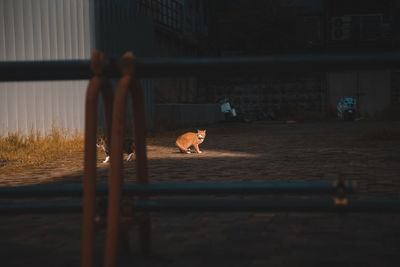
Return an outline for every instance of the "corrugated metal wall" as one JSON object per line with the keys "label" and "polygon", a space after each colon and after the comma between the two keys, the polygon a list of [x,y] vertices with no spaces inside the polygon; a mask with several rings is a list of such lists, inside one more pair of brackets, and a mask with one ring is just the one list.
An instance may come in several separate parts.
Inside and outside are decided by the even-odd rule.
{"label": "corrugated metal wall", "polygon": [[[143,36],[153,36],[152,27],[143,28],[135,18],[134,10],[129,9],[128,12],[120,12],[131,6],[130,2],[135,1],[115,0],[0,0],[0,61],[49,60],[76,59],[88,59],[93,49],[101,49],[107,56],[112,55],[120,56],[129,49],[139,55],[143,55],[141,48],[151,49],[153,42],[149,45],[148,41],[153,40]],[[53,127],[66,128],[71,132],[77,130],[82,132],[84,128],[84,105],[86,89],[88,81],[56,81],[52,82],[6,82],[0,83],[0,135],[6,135],[10,132],[29,133],[31,130],[45,132]],[[152,121],[154,114],[154,86],[151,80],[142,81],[145,91],[147,115],[148,121]],[[131,39],[129,32],[135,29],[144,30],[142,34],[138,33]],[[111,48],[104,44],[108,42],[115,45]],[[131,42],[136,42],[134,47]],[[147,21],[147,25],[152,22]]]}
{"label": "corrugated metal wall", "polygon": [[[93,47],[91,31],[90,0],[0,0],[0,61],[48,60],[79,59],[89,58]],[[71,131],[77,130],[82,131],[84,126],[84,108],[85,94],[88,81],[65,81],[49,82],[6,82],[0,83],[0,134],[5,135],[9,132],[18,132],[22,134],[28,134],[31,130],[44,132],[54,127],[67,129]]]}
{"label": "corrugated metal wall", "polygon": [[6,136],[8,132],[18,132],[22,134],[28,134],[31,130],[43,133],[53,128],[68,130],[71,134],[74,130],[82,131],[84,126],[84,111],[85,91],[87,82],[78,81],[58,82],[53,82],[22,82],[0,83],[0,96],[1,134]]}
{"label": "corrugated metal wall", "polygon": [[0,39],[0,60],[4,61],[9,60],[43,60],[66,59],[77,59],[88,58],[92,48],[90,30],[90,0],[0,0]]}

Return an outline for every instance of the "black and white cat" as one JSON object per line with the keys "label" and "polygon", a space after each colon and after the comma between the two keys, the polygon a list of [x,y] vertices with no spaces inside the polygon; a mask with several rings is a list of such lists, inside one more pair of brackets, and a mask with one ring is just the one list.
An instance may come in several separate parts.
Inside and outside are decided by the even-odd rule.
{"label": "black and white cat", "polygon": [[[110,143],[107,139],[103,137],[99,137],[97,140],[96,146],[100,148],[105,152],[106,156],[105,161],[104,159],[103,163],[106,163],[110,161],[110,156],[111,152]],[[135,144],[133,139],[124,139],[123,146],[123,153],[124,153],[128,154],[127,161],[131,161],[133,159],[135,148]]]}

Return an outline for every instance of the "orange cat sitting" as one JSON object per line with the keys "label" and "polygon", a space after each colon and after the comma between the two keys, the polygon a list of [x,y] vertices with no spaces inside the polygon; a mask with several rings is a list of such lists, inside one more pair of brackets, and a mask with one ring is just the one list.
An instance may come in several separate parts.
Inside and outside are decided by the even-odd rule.
{"label": "orange cat sitting", "polygon": [[200,144],[204,141],[206,134],[206,130],[197,130],[197,133],[189,132],[185,133],[178,137],[176,141],[176,145],[180,150],[181,152],[186,153],[191,153],[190,147],[194,147],[195,151],[198,153],[202,153],[199,148],[199,144]]}

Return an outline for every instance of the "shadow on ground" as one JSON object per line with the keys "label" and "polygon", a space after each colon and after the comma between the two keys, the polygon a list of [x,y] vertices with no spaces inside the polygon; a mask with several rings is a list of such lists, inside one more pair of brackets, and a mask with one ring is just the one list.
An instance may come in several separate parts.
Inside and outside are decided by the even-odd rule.
{"label": "shadow on ground", "polygon": [[[153,213],[153,252],[149,257],[139,253],[137,235],[133,233],[130,238],[133,242],[129,252],[121,257],[121,266],[319,266],[400,266],[400,215],[388,213],[382,214],[350,214],[256,213]],[[382,197],[399,199],[400,185],[400,140],[392,139],[361,138],[373,130],[384,127],[400,127],[399,123],[385,122],[368,123],[282,124],[257,124],[207,129],[208,134],[205,143],[201,145],[202,154],[179,154],[173,145],[174,136],[153,139],[148,146],[149,166],[149,177],[151,182],[190,181],[209,181],[334,180],[340,172],[347,178],[357,180],[360,185],[359,197]],[[0,255],[3,266],[78,266],[80,256],[80,215],[27,215],[17,216],[2,216],[0,223]],[[53,183],[74,183],[82,181],[82,170],[74,174],[46,180]],[[125,182],[135,182],[136,169],[133,162],[126,162],[124,170]],[[104,231],[97,235],[96,257],[100,266],[104,253]],[[109,165],[102,165],[99,158],[98,181],[106,181],[109,173]]]}

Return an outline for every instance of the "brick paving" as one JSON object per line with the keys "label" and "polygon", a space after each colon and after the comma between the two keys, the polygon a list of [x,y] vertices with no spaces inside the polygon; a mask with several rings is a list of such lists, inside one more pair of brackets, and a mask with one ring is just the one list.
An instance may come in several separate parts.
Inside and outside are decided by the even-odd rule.
{"label": "brick paving", "polygon": [[[149,256],[140,255],[136,233],[131,233],[132,245],[129,252],[121,256],[120,266],[346,266],[400,266],[400,214],[385,213],[368,214],[284,213],[153,213],[153,253]],[[148,147],[150,181],[210,181],[331,180],[342,174],[347,178],[357,180],[360,186],[358,197],[379,197],[400,199],[400,137],[389,140],[378,140],[371,138],[362,138],[369,132],[383,128],[400,129],[400,122],[315,123],[305,124],[276,124],[262,122],[249,124],[220,124],[208,128],[206,140],[200,147],[204,154],[180,154],[174,146],[174,136],[169,134],[151,141]],[[0,216],[0,266],[78,266],[80,256],[80,215],[28,215]],[[56,175],[43,173],[24,178],[0,177],[1,184],[60,183],[76,183],[82,180],[82,171],[77,168],[72,172],[60,169]],[[96,258],[101,266],[104,248],[104,232],[99,232],[97,236]],[[124,174],[126,181],[134,181],[135,165],[129,161],[125,166]],[[108,174],[108,166],[100,164],[102,157],[99,161],[99,181],[105,181]]]}

